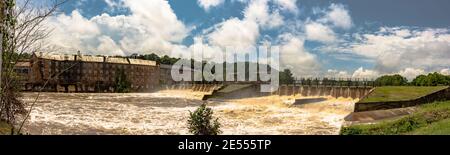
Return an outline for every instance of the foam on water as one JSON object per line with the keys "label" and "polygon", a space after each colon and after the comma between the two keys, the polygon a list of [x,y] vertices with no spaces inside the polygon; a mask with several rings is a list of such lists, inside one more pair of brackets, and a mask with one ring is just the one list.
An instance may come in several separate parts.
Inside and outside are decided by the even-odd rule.
{"label": "foam on water", "polygon": [[[195,100],[197,94],[165,92],[157,93],[129,94],[70,94],[42,93],[25,127],[25,131],[31,134],[146,134],[189,134],[186,125],[189,113],[197,108],[203,101]],[[222,127],[223,134],[337,134],[345,116],[350,112],[345,106],[353,105],[354,101],[347,99],[331,99],[323,102],[299,106],[294,106],[282,103],[287,100],[275,101],[265,98],[255,98],[251,99],[235,100],[223,102],[208,101],[209,106],[213,108],[215,117],[218,117]],[[24,93],[24,101],[28,103],[33,101],[37,93]]]}

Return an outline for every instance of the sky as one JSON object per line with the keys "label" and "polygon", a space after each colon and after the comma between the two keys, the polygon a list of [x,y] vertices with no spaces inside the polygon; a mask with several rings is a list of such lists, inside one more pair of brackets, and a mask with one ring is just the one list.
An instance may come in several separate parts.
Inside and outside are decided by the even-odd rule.
{"label": "sky", "polygon": [[325,76],[331,77],[373,78],[387,74],[399,74],[411,79],[418,75],[434,72],[450,75],[450,0],[331,0],[185,0],[70,0],[60,8],[60,12],[47,20],[45,24],[53,29],[52,34],[46,41],[48,51],[74,54],[78,50],[85,54],[128,55],[135,53],[144,54],[156,53],[160,55],[171,55],[176,51],[188,52],[199,45],[209,57],[217,56],[217,52],[227,46],[240,47],[268,45],[280,47],[280,64],[282,68],[290,68],[297,77]]}

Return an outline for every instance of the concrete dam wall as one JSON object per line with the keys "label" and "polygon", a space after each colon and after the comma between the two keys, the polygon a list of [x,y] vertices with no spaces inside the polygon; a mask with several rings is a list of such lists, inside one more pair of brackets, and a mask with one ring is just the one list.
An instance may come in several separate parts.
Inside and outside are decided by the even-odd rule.
{"label": "concrete dam wall", "polygon": [[271,93],[260,92],[260,86],[253,84],[231,84],[227,85],[217,84],[179,84],[175,85],[161,86],[161,90],[189,90],[195,92],[202,92],[205,94],[202,100],[206,100],[210,98],[235,99],[240,99],[244,98],[266,96],[270,95],[287,96],[297,96],[297,95],[305,97],[314,96],[330,96],[336,98],[342,97],[347,98],[359,99],[364,97],[371,91],[372,87],[351,87],[329,86],[280,86],[278,90]]}
{"label": "concrete dam wall", "polygon": [[344,98],[351,98],[356,99],[361,98],[368,94],[372,88],[370,87],[350,87],[330,86],[280,86],[280,88],[275,92],[273,93],[282,96],[300,95],[303,96],[331,96],[335,98],[343,97]]}
{"label": "concrete dam wall", "polygon": [[223,87],[223,85],[217,84],[176,84],[178,85],[173,85],[161,86],[161,89],[164,90],[190,90],[194,92],[198,92],[213,93],[213,92],[218,90]]}

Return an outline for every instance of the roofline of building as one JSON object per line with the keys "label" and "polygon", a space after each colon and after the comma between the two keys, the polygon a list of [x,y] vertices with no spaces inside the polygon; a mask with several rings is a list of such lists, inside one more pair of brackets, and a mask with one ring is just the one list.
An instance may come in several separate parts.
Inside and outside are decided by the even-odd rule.
{"label": "roofline of building", "polygon": [[[72,59],[66,60],[54,59],[43,57],[43,53],[41,51],[40,53],[40,57],[38,54],[34,53],[33,52],[33,57],[36,57],[40,59],[51,60],[63,62],[66,61],[78,61],[83,62],[102,63],[117,64],[130,65],[149,66],[158,66],[158,63],[155,61],[139,59],[135,59],[124,57],[105,56],[99,56],[83,55],[79,54],[79,53],[75,55],[61,54],[52,54],[50,55],[57,56],[64,56],[64,57],[68,56],[74,58]],[[100,57],[104,60],[100,61],[84,61],[77,58],[80,57],[84,57],[82,56],[96,57]],[[126,62],[128,63],[115,62],[111,61],[107,61],[108,59],[109,58],[126,59]],[[152,63],[150,64],[146,64],[132,63],[132,60],[135,60],[147,62]]]}

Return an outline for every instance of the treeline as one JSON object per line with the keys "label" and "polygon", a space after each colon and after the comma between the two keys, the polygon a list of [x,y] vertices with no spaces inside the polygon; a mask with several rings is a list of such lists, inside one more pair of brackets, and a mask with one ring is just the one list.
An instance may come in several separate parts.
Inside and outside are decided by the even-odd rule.
{"label": "treeline", "polygon": [[400,75],[396,74],[397,75],[387,75],[380,77],[375,80],[375,84],[378,86],[449,86],[450,84],[450,76],[441,74],[440,73],[434,72],[435,73],[430,73],[427,75],[420,75],[415,78],[410,82],[404,77]]}
{"label": "treeline", "polygon": [[150,54],[146,54],[142,55],[138,54],[133,54],[130,56],[127,57],[129,58],[133,58],[147,60],[154,61],[158,63],[158,64],[173,65],[178,61],[180,60],[180,58],[176,58],[170,57],[167,55],[165,55],[161,57],[154,53]]}
{"label": "treeline", "polygon": [[427,75],[420,75],[415,78],[411,83],[412,85],[419,86],[432,86],[445,85],[449,86],[450,84],[450,75],[443,75],[439,73],[435,72],[436,73],[431,73]]}

